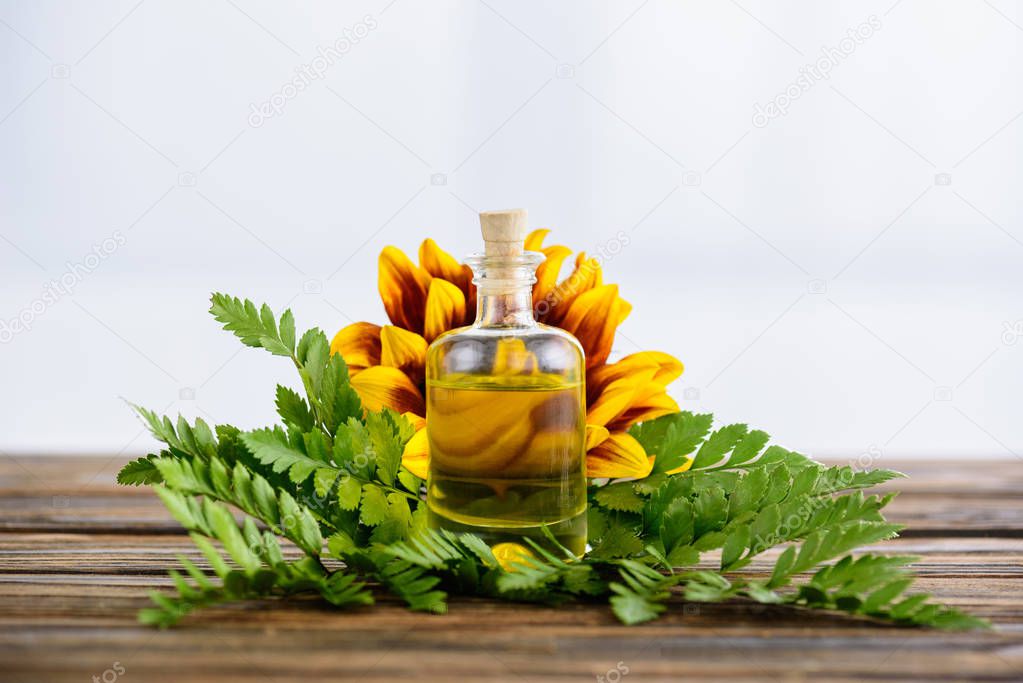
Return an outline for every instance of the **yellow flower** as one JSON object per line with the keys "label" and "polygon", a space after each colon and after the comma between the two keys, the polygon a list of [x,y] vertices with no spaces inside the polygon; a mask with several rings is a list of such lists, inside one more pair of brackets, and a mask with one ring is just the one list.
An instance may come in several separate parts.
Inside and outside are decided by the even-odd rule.
{"label": "yellow flower", "polygon": [[[653,459],[627,431],[632,424],[679,411],[676,402],[666,394],[666,386],[682,374],[683,364],[669,354],[653,351],[634,353],[614,363],[607,363],[616,330],[632,309],[619,295],[617,285],[604,284],[600,262],[579,252],[571,275],[559,282],[560,269],[572,251],[564,246],[542,246],[548,230],[535,230],[526,239],[526,249],[543,253],[546,258],[537,269],[532,301],[538,321],[572,332],[584,348],[586,359],[587,416],[586,420],[587,476],[605,478],[644,477],[653,469]],[[418,477],[426,478],[429,460],[424,401],[424,373],[427,344],[445,331],[472,323],[475,317],[476,299],[471,270],[442,249],[430,238],[420,245],[418,267],[398,248],[387,246],[380,255],[378,286],[391,325],[380,326],[362,321],[342,328],[331,342],[331,352],[343,355],[352,375],[352,384],[369,410],[391,407],[409,418],[417,430],[403,453],[403,464]]]}
{"label": "yellow flower", "polygon": [[508,572],[513,572],[518,571],[520,565],[530,566],[530,561],[536,559],[535,554],[530,550],[524,546],[513,542],[505,542],[494,545],[491,549],[495,558],[502,569]]}

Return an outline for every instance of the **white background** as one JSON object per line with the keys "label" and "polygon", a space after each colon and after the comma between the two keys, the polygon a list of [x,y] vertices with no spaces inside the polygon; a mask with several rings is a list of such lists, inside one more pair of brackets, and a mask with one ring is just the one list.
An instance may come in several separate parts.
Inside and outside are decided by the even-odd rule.
{"label": "white background", "polygon": [[[555,242],[590,251],[624,231],[630,244],[605,264],[605,275],[636,308],[618,338],[616,354],[659,348],[682,358],[688,369],[672,390],[682,406],[766,429],[783,445],[819,456],[975,457],[1023,454],[1020,402],[1023,373],[1023,169],[1023,4],[1006,0],[843,2],[513,2],[505,0],[280,3],[215,0],[76,3],[1,0],[0,16],[0,320],[32,315],[32,326],[0,344],[0,449],[4,453],[143,452],[153,444],[119,398],[249,428],[272,420],[272,384],[291,380],[286,362],[241,346],[206,314],[208,292],[219,289],[295,310],[300,325],[334,330],[353,320],[385,321],[376,290],[376,256],[389,243],[413,253],[427,235],[458,256],[478,248],[477,210],[528,206],[534,226],[552,227]],[[362,21],[376,28],[262,126],[250,126],[251,105],[267,101],[325,46]],[[763,128],[752,124],[754,105],[767,103],[872,14],[882,26]],[[58,300],[26,315],[47,286],[113,234],[125,241]]]}

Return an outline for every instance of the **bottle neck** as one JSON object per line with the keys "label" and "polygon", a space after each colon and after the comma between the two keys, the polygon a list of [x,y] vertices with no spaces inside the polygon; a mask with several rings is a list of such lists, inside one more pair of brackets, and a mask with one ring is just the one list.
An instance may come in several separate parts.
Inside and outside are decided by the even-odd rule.
{"label": "bottle neck", "polygon": [[532,303],[532,281],[512,288],[489,288],[485,286],[478,286],[477,315],[473,326],[478,328],[493,327],[528,327],[536,325]]}
{"label": "bottle neck", "polygon": [[536,280],[535,271],[544,258],[543,254],[529,251],[512,255],[475,254],[468,257],[467,261],[474,273],[473,283],[477,286],[477,314],[474,327],[487,328],[530,327],[537,324],[533,313],[532,288]]}

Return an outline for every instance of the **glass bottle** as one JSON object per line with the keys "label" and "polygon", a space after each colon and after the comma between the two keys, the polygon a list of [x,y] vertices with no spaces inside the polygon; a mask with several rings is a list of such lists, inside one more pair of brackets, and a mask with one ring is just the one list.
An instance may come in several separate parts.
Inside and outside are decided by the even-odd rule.
{"label": "glass bottle", "polygon": [[559,544],[582,556],[586,545],[585,406],[585,367],[582,347],[570,333],[538,323],[533,316],[532,290],[537,266],[543,261],[543,254],[522,251],[527,222],[524,209],[479,214],[486,252],[468,257],[478,294],[477,316],[474,324],[442,334],[428,348],[426,365],[426,395],[430,464],[426,498],[434,527],[476,534],[492,545],[531,539],[544,546],[555,547],[543,529],[545,525]]}

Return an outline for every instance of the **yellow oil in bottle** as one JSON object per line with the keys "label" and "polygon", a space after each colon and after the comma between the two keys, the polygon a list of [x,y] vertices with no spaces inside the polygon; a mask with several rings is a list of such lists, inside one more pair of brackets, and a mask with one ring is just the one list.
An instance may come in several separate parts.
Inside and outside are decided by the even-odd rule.
{"label": "yellow oil in bottle", "polygon": [[558,374],[537,373],[498,375],[455,374],[427,381],[427,400],[431,465],[428,487],[428,504],[438,526],[476,533],[489,543],[520,542],[526,536],[543,545],[550,545],[542,527],[546,526],[558,542],[579,556],[584,552],[586,543],[586,484],[584,464],[585,399],[582,381],[569,380]]}

